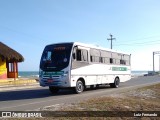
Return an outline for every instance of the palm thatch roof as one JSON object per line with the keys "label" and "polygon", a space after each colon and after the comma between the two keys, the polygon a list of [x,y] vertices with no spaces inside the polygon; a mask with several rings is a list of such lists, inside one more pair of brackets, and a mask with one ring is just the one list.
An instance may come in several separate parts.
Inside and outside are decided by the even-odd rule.
{"label": "palm thatch roof", "polygon": [[5,59],[9,62],[20,62],[24,61],[24,59],[22,55],[16,51],[4,44],[5,43],[0,42],[0,58]]}

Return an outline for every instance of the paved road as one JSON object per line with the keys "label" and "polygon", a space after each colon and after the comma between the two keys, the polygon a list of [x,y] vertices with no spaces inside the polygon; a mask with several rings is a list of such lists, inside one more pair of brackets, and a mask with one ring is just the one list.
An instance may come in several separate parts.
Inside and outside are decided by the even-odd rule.
{"label": "paved road", "polygon": [[58,93],[54,95],[53,95],[49,92],[47,87],[43,88],[43,87],[30,88],[21,90],[7,91],[0,92],[0,111],[20,111],[31,110],[35,110],[39,108],[56,104],[67,103],[72,103],[82,101],[82,100],[100,96],[104,96],[124,91],[128,91],[127,90],[136,88],[152,84],[160,83],[160,76],[150,76],[146,77],[143,77],[133,78],[129,81],[122,83],[121,84],[119,88],[117,88],[103,87],[96,90],[93,90],[89,89],[84,92],[81,94],[74,94],[73,91],[69,90],[62,90]]}

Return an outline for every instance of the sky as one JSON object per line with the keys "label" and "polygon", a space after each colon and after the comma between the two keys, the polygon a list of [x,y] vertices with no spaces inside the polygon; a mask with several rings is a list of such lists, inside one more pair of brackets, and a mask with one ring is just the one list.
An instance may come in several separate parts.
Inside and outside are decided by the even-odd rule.
{"label": "sky", "polygon": [[[0,0],[0,41],[9,46],[23,55],[26,61],[19,63],[19,71],[38,71],[39,69],[40,58],[43,50],[46,45],[49,44],[60,42],[76,41],[84,43],[98,45],[106,48],[110,48],[110,42],[106,39],[111,37],[108,35],[112,34],[114,38],[117,38],[113,42],[113,49],[123,51],[132,54],[131,65],[132,70],[153,70],[153,51],[160,51],[160,6],[160,0],[92,0]],[[159,55],[155,55],[155,70],[159,70]]]}

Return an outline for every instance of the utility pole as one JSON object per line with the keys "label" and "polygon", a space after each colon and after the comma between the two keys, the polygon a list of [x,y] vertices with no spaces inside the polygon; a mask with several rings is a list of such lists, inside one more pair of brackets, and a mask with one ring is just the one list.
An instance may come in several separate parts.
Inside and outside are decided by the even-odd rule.
{"label": "utility pole", "polygon": [[154,65],[154,58],[155,52],[153,52],[153,72],[155,72]]}
{"label": "utility pole", "polygon": [[153,72],[155,72],[155,68],[154,67],[155,67],[154,60],[154,55],[159,54],[160,54],[160,51],[154,51],[153,53]]}
{"label": "utility pole", "polygon": [[111,50],[112,48],[112,40],[113,40],[117,39],[112,37],[114,35],[110,34],[110,36],[111,38],[106,39],[111,41]]}

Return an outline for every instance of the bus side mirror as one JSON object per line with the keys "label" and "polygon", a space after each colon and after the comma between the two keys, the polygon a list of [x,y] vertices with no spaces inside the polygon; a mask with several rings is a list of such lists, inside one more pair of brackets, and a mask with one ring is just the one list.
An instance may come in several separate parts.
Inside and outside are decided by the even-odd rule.
{"label": "bus side mirror", "polygon": [[74,60],[76,58],[75,55],[75,53],[72,54]]}

